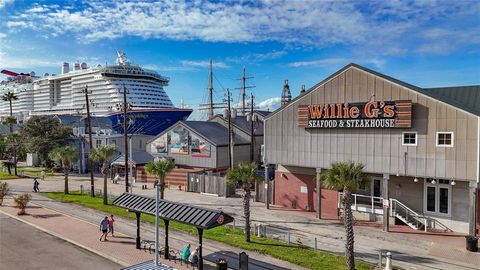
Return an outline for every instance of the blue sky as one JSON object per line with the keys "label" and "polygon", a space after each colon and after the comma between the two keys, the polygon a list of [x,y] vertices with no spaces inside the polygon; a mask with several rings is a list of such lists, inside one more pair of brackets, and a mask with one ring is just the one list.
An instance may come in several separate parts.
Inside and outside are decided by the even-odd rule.
{"label": "blue sky", "polygon": [[[480,1],[330,1],[265,0],[261,1],[176,1],[166,0],[157,2],[107,1],[52,1],[0,0],[0,68],[23,72],[34,71],[38,74],[59,73],[61,62],[86,62],[91,65],[115,62],[116,50],[124,50],[130,60],[171,78],[170,85],[166,89],[173,102],[178,106],[182,97],[187,105],[194,108],[206,100],[208,81],[208,59],[214,60],[214,84],[217,100],[223,99],[225,88],[239,88],[242,66],[246,65],[247,75],[255,77],[249,83],[257,86],[253,90],[258,102],[276,105],[284,80],[288,78],[294,97],[303,83],[309,88],[351,61],[420,87],[480,84]],[[234,98],[239,99],[239,91],[234,89]]]}

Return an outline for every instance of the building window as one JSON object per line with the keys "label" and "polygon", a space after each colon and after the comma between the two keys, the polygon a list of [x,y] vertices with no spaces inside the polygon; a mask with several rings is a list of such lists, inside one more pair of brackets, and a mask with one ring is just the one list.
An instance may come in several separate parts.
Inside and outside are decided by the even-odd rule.
{"label": "building window", "polygon": [[440,147],[453,147],[453,132],[437,132],[437,139],[436,137],[437,145],[435,146]]}
{"label": "building window", "polygon": [[402,132],[403,136],[402,145],[407,146],[417,146],[417,133],[415,132]]}
{"label": "building window", "polygon": [[102,140],[96,140],[96,148],[99,148],[102,144]]}
{"label": "building window", "polygon": [[449,180],[441,180],[435,181],[432,179],[427,179],[425,186],[425,197],[424,204],[425,212],[427,213],[441,215],[445,215],[449,216],[451,212],[451,186]]}

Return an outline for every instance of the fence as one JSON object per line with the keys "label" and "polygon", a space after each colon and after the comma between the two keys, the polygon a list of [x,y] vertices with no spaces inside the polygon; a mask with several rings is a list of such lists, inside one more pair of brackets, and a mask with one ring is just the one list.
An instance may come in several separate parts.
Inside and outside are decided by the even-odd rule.
{"label": "fence", "polygon": [[215,194],[215,195],[228,197],[235,194],[235,190],[234,186],[230,185],[226,182],[226,178],[218,175],[213,175],[212,173],[200,172],[188,172],[188,191],[193,192],[209,194]]}
{"label": "fence", "polygon": [[[87,188],[86,188],[82,185],[80,185],[80,194],[83,195],[91,195],[91,191],[89,187]],[[95,189],[94,192],[96,197],[103,197],[103,190],[101,189]],[[108,198],[113,200],[114,199],[119,196],[117,196],[115,195],[110,192],[108,192],[107,197]]]}

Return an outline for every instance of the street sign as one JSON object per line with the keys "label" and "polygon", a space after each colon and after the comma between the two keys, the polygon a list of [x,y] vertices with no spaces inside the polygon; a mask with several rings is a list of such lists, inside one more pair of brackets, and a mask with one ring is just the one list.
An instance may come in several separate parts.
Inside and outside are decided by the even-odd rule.
{"label": "street sign", "polygon": [[391,202],[387,199],[384,199],[383,202],[383,208],[389,208],[390,206],[389,202]]}

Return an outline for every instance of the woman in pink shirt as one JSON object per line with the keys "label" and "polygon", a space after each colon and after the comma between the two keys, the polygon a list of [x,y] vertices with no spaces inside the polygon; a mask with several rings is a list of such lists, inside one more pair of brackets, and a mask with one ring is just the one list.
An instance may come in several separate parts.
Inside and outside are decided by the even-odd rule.
{"label": "woman in pink shirt", "polygon": [[114,221],[113,215],[111,215],[108,221],[108,232],[110,232],[112,236],[113,238],[114,236],[114,229],[113,224],[115,220]]}

